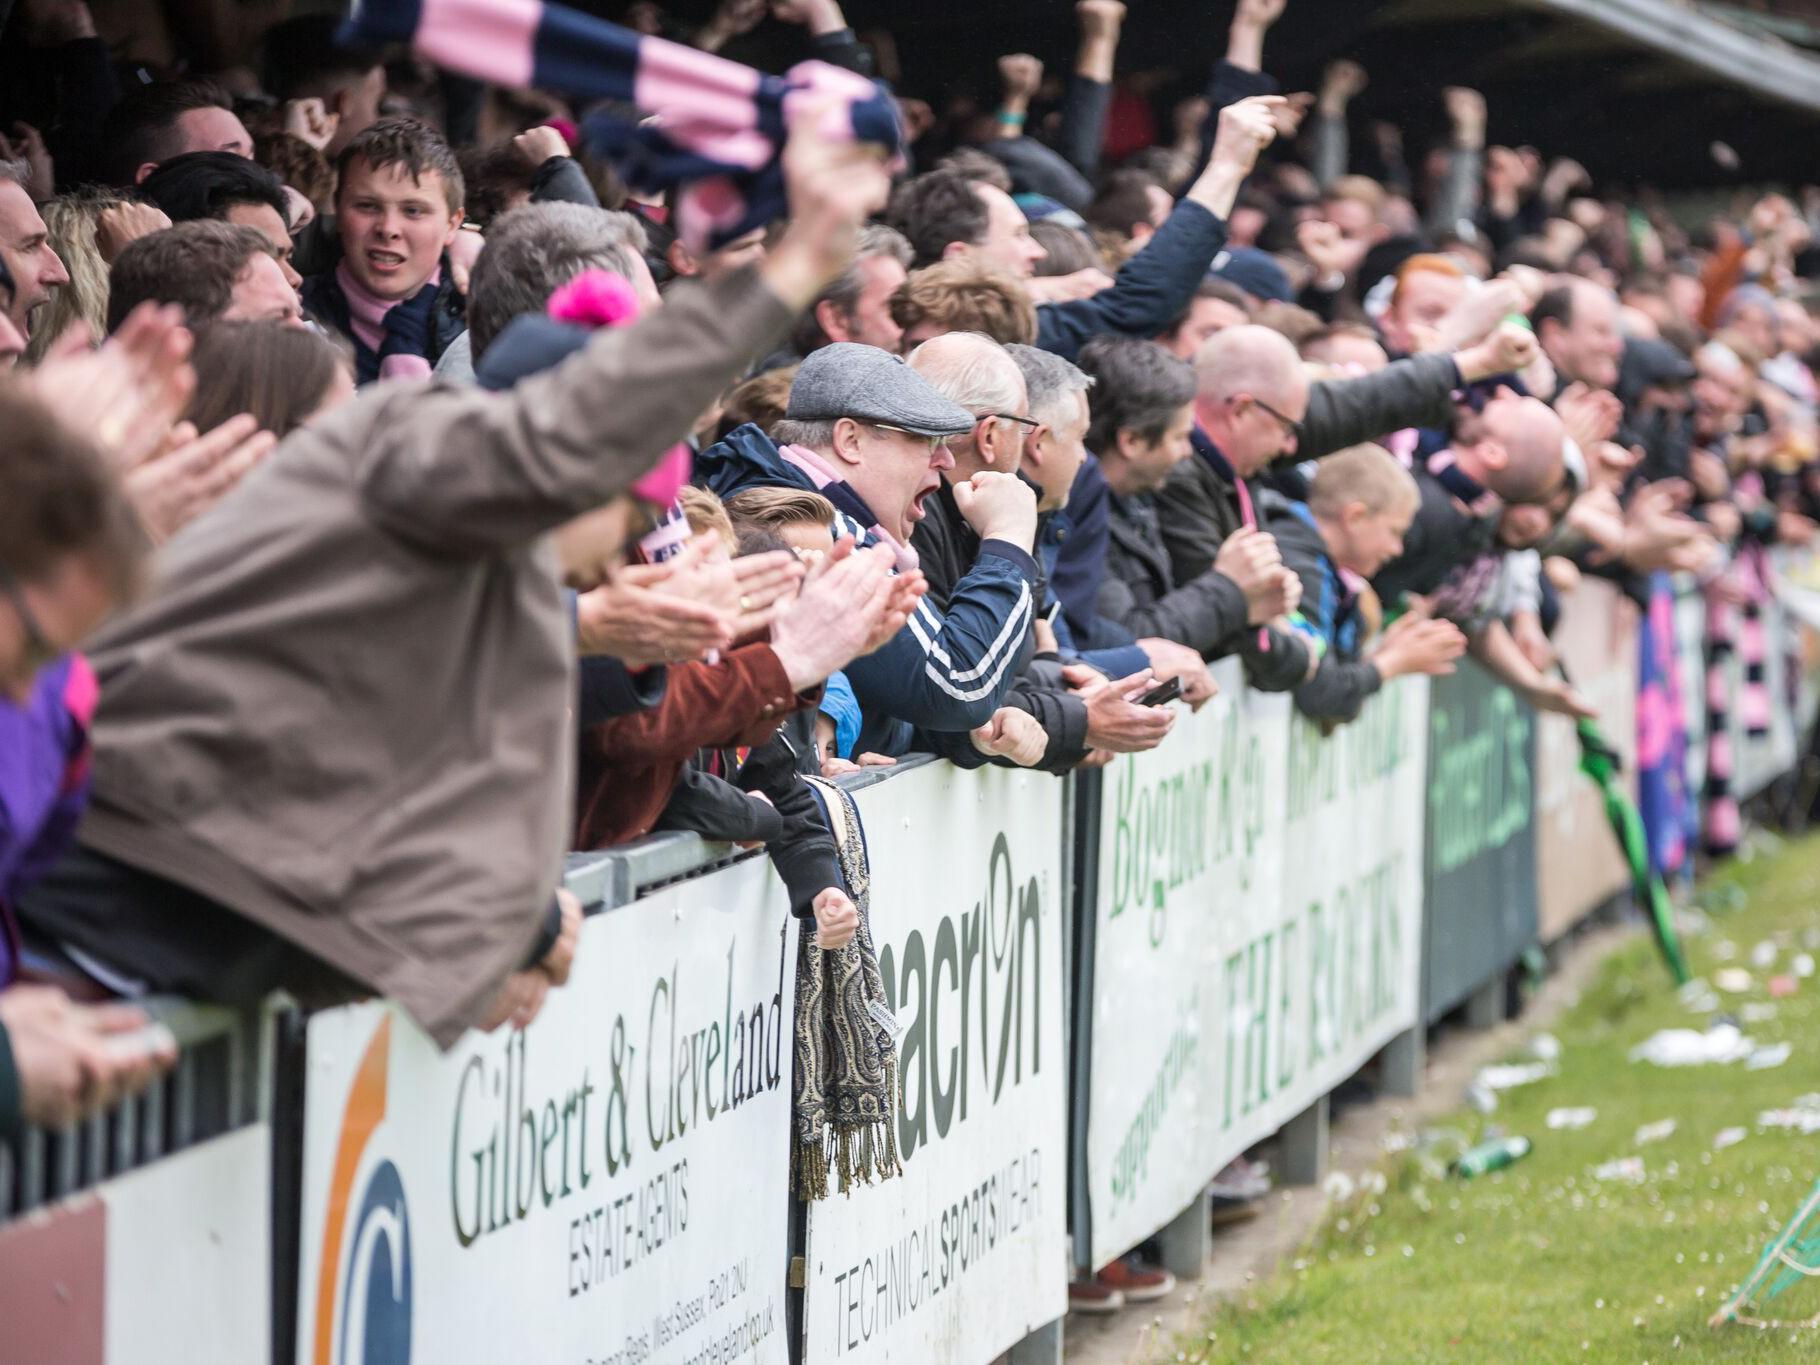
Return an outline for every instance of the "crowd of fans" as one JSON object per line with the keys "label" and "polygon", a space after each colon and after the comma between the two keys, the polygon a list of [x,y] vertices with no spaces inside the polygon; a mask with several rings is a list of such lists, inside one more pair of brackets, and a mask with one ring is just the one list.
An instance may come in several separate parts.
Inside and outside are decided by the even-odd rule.
{"label": "crowd of fans", "polygon": [[[557,885],[562,855],[678,829],[767,848],[821,948],[846,946],[859,920],[810,779],[926,753],[1060,774],[1152,748],[1216,691],[1208,663],[1227,657],[1326,727],[1344,724],[1391,677],[1449,672],[1466,652],[1540,709],[1590,716],[1549,644],[1563,596],[1594,574],[1646,601],[1659,571],[1688,571],[1745,618],[1765,590],[1763,547],[1813,538],[1817,324],[1806,292],[1816,203],[1772,195],[1690,231],[1648,205],[1600,198],[1579,166],[1488,142],[1484,100],[1447,89],[1448,140],[1411,161],[1393,127],[1354,148],[1348,110],[1367,73],[1336,61],[1314,97],[1278,95],[1262,52],[1287,0],[1241,0],[1205,93],[1174,108],[1170,133],[1114,71],[1124,5],[1080,0],[1075,67],[1058,81],[1029,55],[1005,56],[999,105],[919,102],[919,73],[894,73],[912,143],[897,163],[797,116],[783,160],[788,216],[708,250],[677,232],[669,200],[632,194],[582,140],[561,92],[490,90],[393,55],[337,47],[333,19],[304,15],[249,33],[250,7],[223,6],[208,33],[183,34],[83,0],[18,0],[0,50],[0,436],[0,1060],[0,1119],[62,1122],[127,1094],[171,1058],[126,1000],[169,991],[237,1004],[282,988],[310,1005],[383,992],[447,1046],[467,1027],[527,1022],[573,962],[581,911]],[[656,5],[633,4],[627,23],[717,50],[769,15],[805,30],[807,54],[870,76],[890,45],[860,41],[832,0],[729,0],[704,31],[682,35]],[[1124,1262],[1075,1292],[1090,1310],[1161,1293],[1162,1273]]]}

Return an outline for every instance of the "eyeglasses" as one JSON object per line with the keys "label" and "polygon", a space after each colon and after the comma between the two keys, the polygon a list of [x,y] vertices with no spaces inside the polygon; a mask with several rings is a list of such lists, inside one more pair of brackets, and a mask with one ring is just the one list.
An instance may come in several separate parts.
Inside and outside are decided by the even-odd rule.
{"label": "eyeglasses", "polygon": [[23,673],[34,673],[55,660],[59,652],[50,642],[36,616],[27,603],[23,590],[15,576],[7,569],[0,567],[0,596],[4,596],[18,617],[26,640],[25,654],[19,671]]}
{"label": "eyeglasses", "polygon": [[1034,418],[1005,413],[990,413],[989,417],[1001,420],[1010,421],[1021,425],[1032,431],[1040,426],[1041,422]]}
{"label": "eyeglasses", "polygon": [[1249,398],[1253,404],[1275,420],[1283,428],[1285,435],[1292,436],[1297,435],[1298,423],[1264,401],[1253,396]]}
{"label": "eyeglasses", "polygon": [[952,438],[948,436],[929,436],[923,433],[914,432],[902,427],[886,423],[870,422],[866,424],[877,430],[889,432],[909,438],[925,445],[931,454],[945,446]]}

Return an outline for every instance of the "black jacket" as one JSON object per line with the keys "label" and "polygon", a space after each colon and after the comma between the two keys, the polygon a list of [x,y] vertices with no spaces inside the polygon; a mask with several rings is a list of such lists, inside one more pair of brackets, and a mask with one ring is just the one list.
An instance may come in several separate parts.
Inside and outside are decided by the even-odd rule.
{"label": "black jacket", "polygon": [[[740,842],[762,841],[789,893],[793,915],[812,917],[814,898],[829,887],[845,888],[832,834],[821,814],[820,803],[801,775],[819,773],[814,746],[814,711],[794,712],[772,740],[750,751],[742,761],[734,750],[706,751],[686,768],[655,827],[660,830],[690,830],[711,838]],[[705,769],[708,764],[731,776],[724,778]],[[750,793],[762,793],[767,801],[756,800]]]}
{"label": "black jacket", "polygon": [[598,198],[581,165],[572,157],[559,155],[547,158],[534,173],[529,202],[565,202],[595,208],[602,207]]}
{"label": "black jacket", "polygon": [[1137,637],[1160,637],[1180,642],[1207,656],[1217,657],[1247,626],[1248,604],[1238,584],[1211,568],[1177,586],[1160,528],[1155,500],[1146,493],[1125,497],[1113,493],[1110,498],[1110,541],[1098,599],[1099,614],[1123,625]]}
{"label": "black jacket", "polygon": [[1164,546],[1168,552],[1174,582],[1189,582],[1211,569],[1223,542],[1244,525],[1236,492],[1236,481],[1224,456],[1198,425],[1192,433],[1193,454],[1174,467],[1165,486],[1154,497]]}
{"label": "black jacket", "polygon": [[[1417,512],[1404,538],[1404,554],[1381,569],[1372,583],[1387,612],[1395,609],[1406,592],[1429,596],[1448,586],[1462,602],[1480,596],[1461,580],[1462,572],[1471,572],[1481,580],[1495,575],[1497,554],[1496,533],[1499,517],[1495,512],[1476,513],[1469,509],[1424,468],[1417,468],[1415,475],[1421,499]],[[1470,622],[1470,614],[1458,613],[1437,602],[1437,614],[1458,621]]]}
{"label": "black jacket", "polygon": [[1399,360],[1373,373],[1351,378],[1319,381],[1311,385],[1308,410],[1297,432],[1297,460],[1312,459],[1410,427],[1447,428],[1455,416],[1452,396],[1461,379],[1451,354],[1424,354]]}
{"label": "black jacket", "polygon": [[[1262,630],[1270,650],[1259,649],[1259,628],[1249,625],[1243,590],[1214,568],[1218,540],[1197,572],[1184,576],[1168,543],[1169,493],[1177,487],[1173,474],[1168,487],[1157,496],[1112,497],[1112,541],[1107,549],[1107,570],[1099,583],[1099,612],[1137,635],[1162,635],[1218,660],[1234,652],[1245,664],[1245,676],[1259,692],[1286,692],[1309,673],[1309,645],[1268,625]],[[1205,516],[1228,511],[1235,531],[1239,523],[1238,502],[1226,499],[1209,499]],[[1197,453],[1176,467],[1176,474],[1203,461]]]}
{"label": "black jacket", "polygon": [[578,661],[577,727],[582,730],[615,717],[655,707],[663,700],[667,679],[666,667],[658,665],[634,673],[621,660],[608,656],[586,656]]}
{"label": "black jacket", "polygon": [[1314,676],[1293,690],[1296,707],[1306,715],[1319,720],[1352,720],[1383,681],[1375,665],[1360,658],[1365,626],[1357,595],[1351,591],[1305,506],[1266,493],[1260,508],[1268,529],[1275,536],[1284,564],[1299,575],[1303,589],[1300,613],[1310,630],[1327,644]]}
{"label": "black jacket", "polygon": [[[1067,691],[1056,668],[1036,667],[1033,628],[1027,635],[1012,666],[1017,676],[1002,704],[1030,713],[1042,724],[1049,738],[1039,770],[1055,773],[1067,772],[1086,754],[1087,707]],[[945,615],[951,595],[976,562],[983,542],[961,513],[947,480],[925,504],[925,518],[913,529],[912,544],[929,587],[927,599]],[[982,766],[988,761],[972,744],[968,732],[918,730],[911,741],[914,749],[933,752],[967,769]],[[1046,584],[1039,575],[1031,590],[1039,606],[1046,600]]]}
{"label": "black jacket", "polygon": [[[366,368],[368,361],[376,368],[377,361],[361,344],[352,327],[349,306],[336,274],[340,253],[337,249],[334,260],[321,272],[305,279],[301,291],[304,310],[319,322],[337,331],[355,347],[358,372]],[[451,343],[466,331],[465,298],[455,285],[447,254],[442,257],[440,279],[432,307],[428,353],[425,358],[432,367]]]}

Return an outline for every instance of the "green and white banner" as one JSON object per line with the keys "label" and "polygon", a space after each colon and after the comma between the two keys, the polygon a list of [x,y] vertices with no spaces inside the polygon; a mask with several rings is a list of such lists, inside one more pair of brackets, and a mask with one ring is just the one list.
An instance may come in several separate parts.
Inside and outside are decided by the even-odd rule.
{"label": "green and white banner", "polygon": [[1106,770],[1101,812],[1086,1161],[1091,1263],[1101,1267],[1187,1208],[1221,1166],[1324,1095],[1417,1018],[1427,683],[1399,683],[1373,700],[1358,721],[1327,739],[1291,712],[1288,698],[1247,692],[1233,664],[1216,669],[1222,694],[1195,716],[1183,713],[1168,743],[1150,754],[1122,757]]}
{"label": "green and white banner", "polygon": [[1062,940],[1068,925],[1063,872],[1064,784],[1045,774],[990,768],[970,772],[934,763],[856,793],[870,856],[872,926],[888,1001],[898,1024],[902,1091],[897,1131],[903,1176],[816,1201],[808,1210],[804,1358],[809,1363],[989,1361],[1067,1310],[1067,1068]]}

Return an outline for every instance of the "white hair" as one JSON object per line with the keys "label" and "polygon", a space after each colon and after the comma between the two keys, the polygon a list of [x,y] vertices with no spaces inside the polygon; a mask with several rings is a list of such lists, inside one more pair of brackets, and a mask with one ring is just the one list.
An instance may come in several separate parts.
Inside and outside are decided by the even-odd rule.
{"label": "white hair", "polygon": [[922,343],[909,357],[910,366],[938,393],[977,416],[1021,412],[1028,400],[1023,372],[1002,345],[981,334],[972,332],[951,332]]}
{"label": "white hair", "polygon": [[1022,344],[1009,344],[1004,348],[1022,372],[1026,384],[1030,415],[1047,422],[1060,416],[1060,402],[1076,394],[1089,391],[1096,381],[1077,366],[1050,352]]}

